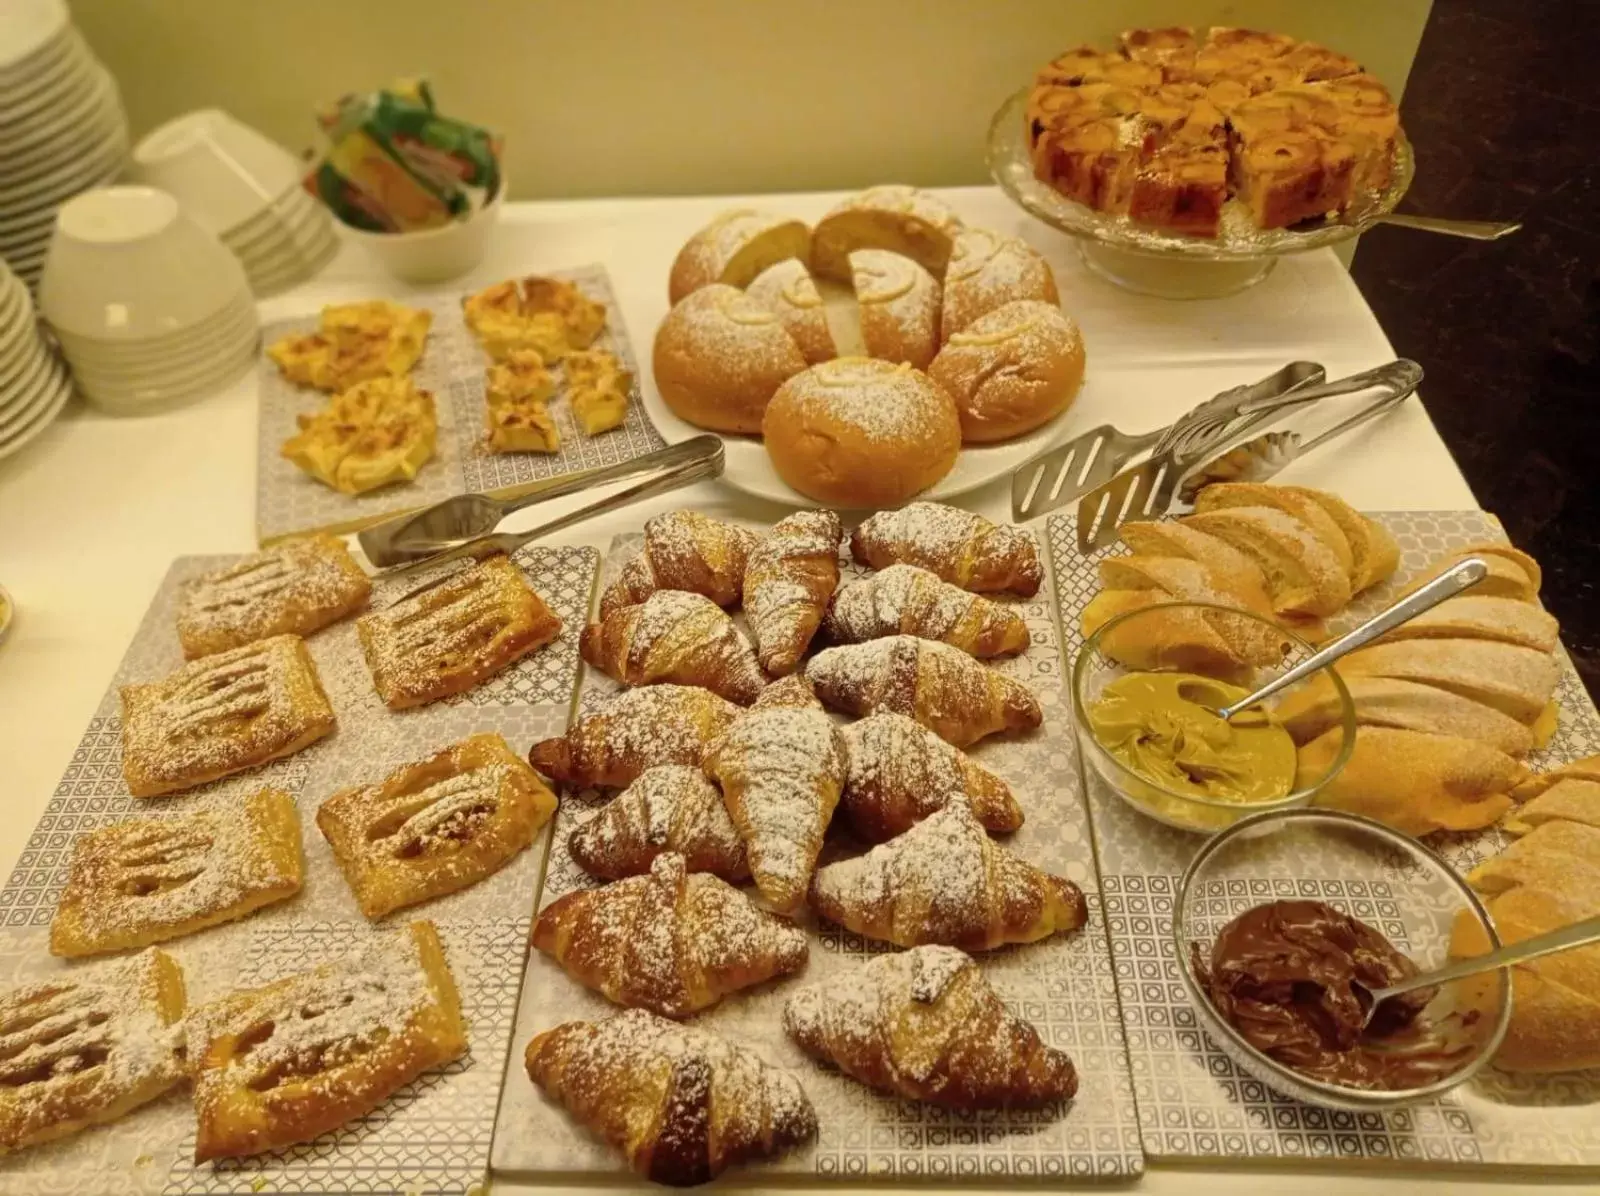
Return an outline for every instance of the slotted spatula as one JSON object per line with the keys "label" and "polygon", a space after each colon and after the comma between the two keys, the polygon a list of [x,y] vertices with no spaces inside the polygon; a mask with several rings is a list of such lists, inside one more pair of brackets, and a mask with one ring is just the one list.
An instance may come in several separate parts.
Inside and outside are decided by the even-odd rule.
{"label": "slotted spatula", "polygon": [[1256,383],[1229,388],[1189,411],[1172,424],[1145,434],[1125,434],[1109,424],[1097,427],[1062,445],[1047,449],[1014,470],[1012,482],[1012,522],[1020,523],[1055,510],[1106,484],[1141,452],[1149,448],[1153,457],[1165,451],[1179,432],[1200,419],[1229,411],[1243,402],[1285,394],[1298,387],[1322,382],[1325,378],[1323,367],[1314,362],[1295,361]]}

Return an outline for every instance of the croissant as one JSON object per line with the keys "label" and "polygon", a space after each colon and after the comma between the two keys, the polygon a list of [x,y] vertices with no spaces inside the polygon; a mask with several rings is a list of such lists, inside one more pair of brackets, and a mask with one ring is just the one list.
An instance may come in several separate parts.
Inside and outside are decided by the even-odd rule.
{"label": "croissant", "polygon": [[697,766],[663,765],[648,769],[600,811],[573,831],[568,842],[570,856],[591,875],[610,880],[646,873],[656,859],[669,852],[680,855],[691,872],[708,872],[735,883],[750,878],[744,845],[724,806],[722,795]]}
{"label": "croissant", "polygon": [[645,1008],[667,1017],[684,1017],[715,1005],[727,994],[794,971],[805,965],[808,953],[805,933],[755,906],[742,892],[710,873],[689,873],[683,857],[671,852],[657,857],[647,875],[629,877],[595,889],[576,890],[563,896],[541,911],[533,927],[532,945],[552,956],[575,979],[621,1005]]}
{"label": "croissant", "polygon": [[553,780],[577,787],[625,787],[649,768],[665,764],[699,765],[705,746],[732,722],[739,708],[711,691],[695,686],[663,684],[624,692],[611,699],[600,711],[578,721],[562,736],[534,743],[529,755],[530,763]]}
{"label": "croissant", "polygon": [[708,749],[703,762],[706,773],[720,784],[727,810],[745,843],[751,872],[762,895],[778,912],[791,913],[804,899],[829,821],[840,797],[846,771],[845,747],[831,719],[820,710],[797,708],[768,708],[741,715]]}
{"label": "croissant", "polygon": [[890,1094],[962,1110],[1037,1106],[1076,1094],[1077,1071],[1067,1055],[1044,1044],[1033,1026],[1009,1013],[972,958],[952,947],[930,945],[874,958],[851,973],[846,981],[808,986],[789,998],[784,1011],[784,1029],[808,1055],[829,1063],[868,1086]]}
{"label": "croissant", "polygon": [[979,658],[1020,654],[1029,644],[1029,634],[1023,619],[1003,605],[964,590],[915,565],[893,565],[870,577],[846,587],[836,595],[824,625],[828,635],[837,643],[855,643],[901,633],[944,642]]}
{"label": "croissant", "polygon": [[964,747],[998,731],[1035,729],[1042,723],[1042,711],[1035,696],[1022,684],[988,668],[955,647],[911,636],[898,635],[825,650],[810,660],[806,674],[818,695],[827,706],[858,716],[885,710],[908,715],[956,746]]}
{"label": "croissant", "polygon": [[644,544],[605,591],[599,604],[602,618],[620,607],[637,604],[659,590],[679,590],[697,593],[724,607],[736,605],[741,597],[748,553],[756,538],[753,532],[691,510],[677,510],[651,518],[644,526]]}
{"label": "croissant", "polygon": [[752,706],[752,711],[773,708],[806,708],[819,710],[823,708],[810,683],[803,673],[797,673],[768,684]]}
{"label": "croissant", "polygon": [[532,1081],[617,1150],[635,1172],[656,1183],[685,1187],[707,1182],[735,1163],[776,1156],[816,1137],[816,1114],[796,1078],[770,1066],[754,1053],[698,1028],[683,1025],[634,1009],[601,1022],[570,1022],[535,1036],[526,1047],[525,1066]]}
{"label": "croissant", "polygon": [[896,510],[877,512],[858,526],[851,538],[851,553],[857,562],[878,570],[900,563],[916,565],[949,582],[972,592],[1011,592],[1026,598],[1037,593],[1043,577],[1034,538],[1025,531],[995,524],[976,514],[938,503],[916,502]]}
{"label": "croissant", "polygon": [[830,511],[800,511],[777,522],[756,544],[751,551],[745,577],[744,607],[762,667],[771,675],[782,676],[794,671],[820,624],[839,581],[838,551],[843,529],[838,515]]}
{"label": "croissant", "polygon": [[991,949],[1006,943],[1029,942],[1084,925],[1087,915],[1085,900],[1077,885],[1028,864],[989,838],[964,802],[951,802],[901,835],[859,857],[819,868],[812,883],[811,904],[820,915],[867,937],[908,947],[937,942],[970,951]]}
{"label": "croissant", "polygon": [[690,592],[663,590],[651,595],[639,604],[621,607],[585,628],[579,645],[583,659],[625,685],[638,686],[666,682],[701,686],[745,706],[757,697],[766,683],[752,650],[728,616],[712,600]]}
{"label": "croissant", "polygon": [[1025,819],[1007,783],[912,719],[884,710],[841,728],[849,767],[839,805],[855,834],[868,843],[878,843],[899,835],[958,796],[966,798],[981,825],[991,832],[1012,832],[1020,827]]}

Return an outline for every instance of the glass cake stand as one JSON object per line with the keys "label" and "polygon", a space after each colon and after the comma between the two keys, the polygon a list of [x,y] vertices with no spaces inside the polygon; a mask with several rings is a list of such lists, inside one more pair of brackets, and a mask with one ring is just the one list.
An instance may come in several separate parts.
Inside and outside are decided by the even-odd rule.
{"label": "glass cake stand", "polygon": [[1074,237],[1085,264],[1097,274],[1127,289],[1166,298],[1212,298],[1241,291],[1265,279],[1281,256],[1332,246],[1359,235],[1391,214],[1412,183],[1415,165],[1411,146],[1401,133],[1397,140],[1392,181],[1383,191],[1366,194],[1338,217],[1303,223],[1292,228],[1262,229],[1255,226],[1244,204],[1234,199],[1226,202],[1218,237],[1206,238],[1146,227],[1123,216],[1099,212],[1068,199],[1034,176],[1025,133],[1027,88],[1010,96],[992,118],[987,139],[987,161],[992,178],[1013,201],[1039,220]]}

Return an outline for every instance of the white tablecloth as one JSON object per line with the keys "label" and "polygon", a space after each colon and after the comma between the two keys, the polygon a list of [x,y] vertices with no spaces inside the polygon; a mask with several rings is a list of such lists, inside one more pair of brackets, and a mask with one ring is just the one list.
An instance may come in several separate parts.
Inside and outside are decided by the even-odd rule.
{"label": "white tablecloth", "polygon": [[[33,448],[0,465],[0,577],[19,606],[17,620],[0,656],[1,859],[10,867],[51,793],[171,558],[188,553],[244,551],[254,547],[256,396],[253,376],[183,411],[117,420],[75,408]],[[1068,240],[1027,219],[991,188],[967,188],[945,193],[964,219],[1021,234],[1052,258],[1066,308],[1083,326],[1093,383],[1071,417],[1083,429],[1108,420],[1130,432],[1154,427],[1227,385],[1254,379],[1293,358],[1320,360],[1333,378],[1391,357],[1389,344],[1347,273],[1329,251],[1285,259],[1265,283],[1232,298],[1197,302],[1160,301],[1123,292],[1086,272]],[[646,362],[651,335],[666,309],[666,276],[674,253],[692,231],[736,200],[723,197],[508,204],[484,266],[451,289],[467,289],[517,273],[605,263],[637,351]],[[1470,492],[1419,403],[1413,400],[1384,420],[1293,466],[1287,478],[1332,489],[1366,509],[1446,509],[1474,505]],[[1156,1167],[1141,1186],[1156,1193],[1375,1193],[1392,1191],[1394,1179]],[[657,511],[688,506],[752,521],[772,521],[782,510],[715,483],[703,483],[580,527],[563,539],[602,545]],[[265,318],[312,311],[333,298],[404,297],[406,289],[379,275],[358,247],[350,246],[316,282],[262,305]],[[825,194],[759,197],[760,205],[814,219],[838,197]],[[1001,479],[966,497],[963,504],[997,519],[1009,519],[1009,482]],[[1496,1183],[1441,1180],[1453,1192],[1509,1190]],[[680,425],[660,429],[670,441],[688,434]],[[531,522],[554,513],[548,506],[523,516]],[[496,1192],[522,1189],[497,1180]]]}

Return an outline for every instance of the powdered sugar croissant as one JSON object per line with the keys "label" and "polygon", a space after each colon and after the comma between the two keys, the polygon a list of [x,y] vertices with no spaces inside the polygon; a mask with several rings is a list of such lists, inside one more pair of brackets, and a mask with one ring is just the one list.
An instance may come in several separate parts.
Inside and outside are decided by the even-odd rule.
{"label": "powdered sugar croissant", "polygon": [[837,514],[824,510],[798,512],[779,521],[757,543],[751,552],[745,578],[745,609],[762,667],[776,677],[792,672],[810,643],[839,582],[838,550],[843,527]]}
{"label": "powdered sugar croissant", "polygon": [[744,706],[757,697],[766,683],[752,650],[726,613],[708,598],[690,592],[665,590],[653,593],[640,604],[620,607],[584,629],[580,646],[583,659],[625,685],[636,686],[665,682],[701,686]]}
{"label": "powdered sugar croissant", "polygon": [[710,1007],[730,993],[802,968],[808,953],[805,933],[756,907],[742,892],[709,873],[689,873],[681,856],[666,853],[655,860],[648,875],[630,877],[596,889],[569,892],[542,911],[533,927],[533,946],[552,955],[574,978],[615,1002],[681,1018]]}
{"label": "powdered sugar croissant", "polygon": [[979,658],[1012,655],[1025,651],[1030,637],[1024,620],[1013,610],[944,581],[928,571],[912,565],[895,565],[842,589],[835,597],[824,625],[829,636],[838,643],[855,643],[901,633],[947,643]]}
{"label": "powdered sugar croissant", "polygon": [[756,538],[753,532],[691,510],[678,510],[652,517],[645,525],[643,545],[604,592],[599,609],[602,617],[623,606],[637,604],[659,590],[681,590],[701,594],[724,608],[740,602],[748,553]]}
{"label": "powdered sugar croissant", "polygon": [[530,751],[530,763],[553,780],[577,786],[626,787],[648,768],[666,764],[699,765],[705,746],[733,721],[740,708],[704,687],[666,683],[623,692],[610,699],[600,710],[576,721],[564,735],[537,742]]}
{"label": "powdered sugar croissant", "polygon": [[998,1107],[1030,1107],[1075,1095],[1078,1078],[1069,1056],[1044,1044],[1032,1025],[1010,1014],[971,958],[955,948],[932,945],[875,957],[843,977],[799,990],[785,1005],[784,1028],[802,1049],[871,1087],[895,1095],[964,1110]]}
{"label": "powdered sugar croissant", "polygon": [[689,871],[707,871],[735,883],[749,878],[744,845],[724,805],[722,795],[698,767],[668,764],[646,770],[625,790],[570,834],[569,854],[586,872],[607,880],[646,873],[657,858],[670,852],[682,856]]}
{"label": "powdered sugar croissant", "polygon": [[819,868],[812,882],[811,905],[822,916],[862,935],[906,947],[937,943],[974,951],[991,949],[1007,943],[1031,942],[1084,925],[1088,913],[1082,892],[1070,881],[1041,871],[991,840],[964,802],[952,802],[901,835],[856,858]]}
{"label": "powdered sugar croissant", "polygon": [[1037,593],[1042,580],[1042,570],[1033,537],[1025,531],[996,524],[979,515],[939,503],[915,502],[895,510],[877,512],[857,527],[850,541],[855,561],[878,570],[900,562],[930,570],[943,580],[974,592],[1008,591],[1027,598]]}

